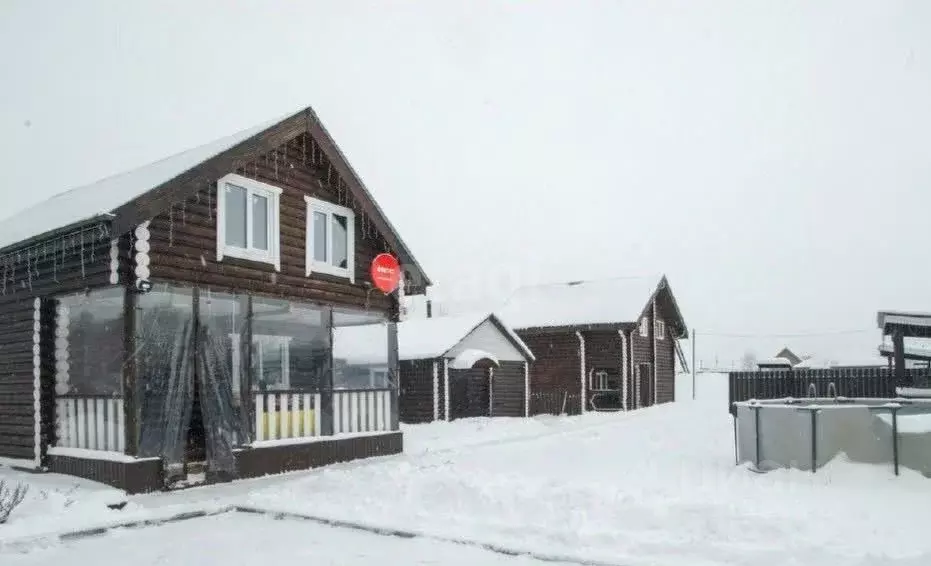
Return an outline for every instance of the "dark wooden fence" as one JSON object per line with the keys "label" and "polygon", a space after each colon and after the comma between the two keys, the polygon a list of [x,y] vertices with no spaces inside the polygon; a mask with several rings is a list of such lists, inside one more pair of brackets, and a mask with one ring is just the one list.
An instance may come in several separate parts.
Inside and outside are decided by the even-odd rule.
{"label": "dark wooden fence", "polygon": [[[895,381],[892,373],[888,367],[863,367],[861,368],[842,368],[729,372],[729,391],[728,410],[734,415],[735,409],[733,403],[753,399],[766,399],[840,396],[853,397],[895,398]],[[917,385],[929,383],[929,370],[925,368],[906,370],[906,381]]]}
{"label": "dark wooden fence", "polygon": [[564,414],[575,415],[580,414],[580,393],[556,392],[531,392],[530,397],[530,416],[542,414],[550,414],[557,415]]}

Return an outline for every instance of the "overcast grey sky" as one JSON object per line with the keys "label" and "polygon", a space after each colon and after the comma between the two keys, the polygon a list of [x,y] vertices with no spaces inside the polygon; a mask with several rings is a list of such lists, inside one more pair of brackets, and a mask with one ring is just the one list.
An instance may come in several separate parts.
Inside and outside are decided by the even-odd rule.
{"label": "overcast grey sky", "polygon": [[513,285],[556,280],[666,272],[690,325],[705,333],[774,334],[861,332],[790,339],[703,338],[699,357],[738,358],[747,347],[769,356],[784,342],[823,356],[873,358],[879,337],[874,314],[880,308],[929,309],[927,246],[931,203],[931,1],[748,1],[320,2],[234,2],[4,1],[0,2],[0,175],[5,217],[52,194],[166,156],[309,104],[316,110],[436,283],[437,295],[471,299],[504,297]]}

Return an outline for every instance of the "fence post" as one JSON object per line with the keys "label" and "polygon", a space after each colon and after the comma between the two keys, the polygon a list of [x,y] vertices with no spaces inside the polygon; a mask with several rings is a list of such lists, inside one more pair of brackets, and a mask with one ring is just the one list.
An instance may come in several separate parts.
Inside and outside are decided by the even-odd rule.
{"label": "fence post", "polygon": [[755,429],[755,466],[758,472],[760,470],[761,454],[760,456],[761,448],[760,419],[759,413],[760,407],[758,404],[753,407],[754,411]]}
{"label": "fence post", "polygon": [[733,425],[734,441],[734,445],[735,465],[739,465],[738,443],[737,420],[737,415],[732,416]]}
{"label": "fence post", "polygon": [[817,417],[818,409],[812,409],[811,412],[811,457],[812,473],[815,473],[817,468]]}
{"label": "fence post", "polygon": [[899,476],[899,465],[898,442],[898,436],[897,415],[899,407],[891,407],[892,423],[892,431],[893,453],[894,475]]}

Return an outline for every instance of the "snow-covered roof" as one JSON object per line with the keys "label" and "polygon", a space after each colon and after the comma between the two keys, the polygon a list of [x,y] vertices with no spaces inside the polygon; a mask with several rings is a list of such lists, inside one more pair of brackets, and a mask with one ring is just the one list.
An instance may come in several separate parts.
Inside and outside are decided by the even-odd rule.
{"label": "snow-covered roof", "polygon": [[517,289],[502,307],[496,311],[506,323],[518,329],[596,324],[612,324],[636,321],[647,306],[662,277],[625,277],[590,281],[559,283],[525,287]]}
{"label": "snow-covered roof", "polygon": [[209,159],[253,137],[283,120],[285,116],[261,124],[132,170],[107,177],[92,183],[57,194],[0,222],[0,249],[55,230],[111,214],[114,210]]}
{"label": "snow-covered roof", "polygon": [[510,327],[494,314],[486,313],[465,313],[459,315],[409,319],[398,323],[398,337],[399,359],[406,360],[435,358],[442,356],[459,343],[482,323],[490,318],[494,318],[512,341],[530,360],[534,359],[532,352]]}

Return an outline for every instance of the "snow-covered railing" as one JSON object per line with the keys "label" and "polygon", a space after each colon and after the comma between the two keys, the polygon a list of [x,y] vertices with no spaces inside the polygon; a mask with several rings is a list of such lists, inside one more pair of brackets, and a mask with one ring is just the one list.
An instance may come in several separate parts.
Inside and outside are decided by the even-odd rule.
{"label": "snow-covered railing", "polygon": [[288,391],[260,392],[255,394],[255,441],[284,439],[318,437],[321,430],[320,393],[306,391],[292,390]]}
{"label": "snow-covered railing", "polygon": [[123,453],[125,438],[125,419],[123,399],[119,397],[108,396],[74,395],[65,394],[56,396],[56,418],[57,447],[117,452]]}
{"label": "snow-covered railing", "polygon": [[333,390],[333,424],[334,434],[357,432],[370,432],[387,431],[391,429],[391,389],[371,389],[367,390]]}

